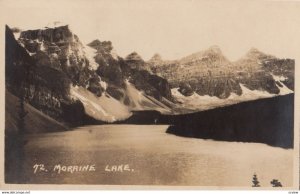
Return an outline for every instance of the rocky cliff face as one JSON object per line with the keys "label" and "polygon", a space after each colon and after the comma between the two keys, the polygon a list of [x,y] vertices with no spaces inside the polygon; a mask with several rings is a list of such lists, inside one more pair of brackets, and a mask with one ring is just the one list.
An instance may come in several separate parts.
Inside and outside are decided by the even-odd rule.
{"label": "rocky cliff face", "polygon": [[99,65],[96,71],[99,76],[107,83],[106,91],[112,96],[117,99],[122,101],[126,104],[131,100],[126,94],[126,81],[128,81],[134,85],[137,89],[154,98],[160,101],[163,97],[167,99],[172,100],[171,92],[169,84],[166,80],[156,75],[154,75],[150,72],[150,68],[146,62],[135,52],[129,55],[124,59],[118,56],[113,56],[112,52],[113,48],[110,41],[102,41],[95,40],[88,44],[88,45],[94,49],[95,49],[94,57],[93,58],[98,65]]}
{"label": "rocky cliff face", "polygon": [[207,50],[185,57],[179,60],[169,61],[163,61],[155,59],[156,58],[150,60],[152,71],[166,79],[170,82],[172,88],[178,88],[181,93],[186,96],[190,96],[195,92],[202,96],[206,95],[213,96],[223,99],[228,98],[233,93],[241,96],[242,93],[241,83],[251,90],[256,90],[265,91],[271,94],[279,94],[282,87],[280,83],[274,78],[277,76],[281,76],[281,81],[291,90],[293,90],[294,70],[294,60],[288,59],[279,59],[273,56],[262,53],[256,49],[252,49],[241,59],[235,62],[230,62],[221,52],[220,48],[213,46]]}
{"label": "rocky cliff face", "polygon": [[[93,110],[88,112],[90,116],[96,118],[93,114],[97,114],[99,118],[105,118],[105,121],[113,121],[117,119],[112,115],[106,120],[108,118],[102,110],[104,101],[110,102],[120,107],[127,106],[128,111],[135,108],[131,106],[135,100],[133,95],[128,94],[128,83],[146,96],[153,97],[153,101],[166,99],[172,100],[170,88],[168,82],[159,76],[153,75],[147,70],[139,67],[146,67],[146,63],[140,58],[133,55],[124,59],[116,55],[110,41],[104,41],[96,40],[86,45],[83,44],[67,25],[58,27],[24,31],[15,33],[21,33],[17,41],[14,36],[11,30],[7,26],[7,43],[6,47],[7,51],[7,59],[6,63],[7,69],[7,86],[12,90],[18,91],[18,88],[22,88],[26,94],[26,98],[33,106],[54,118],[60,119],[66,122],[74,123],[76,120],[80,121],[83,119],[71,119],[84,116],[86,109]],[[86,98],[94,99],[95,103],[86,103]],[[85,90],[90,92],[95,98],[85,91]],[[135,67],[133,63],[141,65]],[[87,104],[95,108],[86,107]],[[12,93],[19,96],[16,92]],[[106,98],[112,98],[110,101]],[[118,100],[121,104],[116,103]],[[13,80],[17,78],[21,80]],[[85,97],[80,95],[88,95]],[[72,108],[73,112],[69,111]],[[25,78],[29,80],[24,81]]]}
{"label": "rocky cliff face", "polygon": [[[66,111],[73,108],[71,107],[82,106],[79,102],[74,101],[69,97],[70,87],[72,81],[70,78],[62,69],[56,68],[51,65],[51,61],[48,55],[43,52],[34,54],[38,56],[31,55],[30,51],[28,51],[23,43],[30,41],[24,38],[21,43],[16,41],[12,32],[8,26],[6,26],[6,59],[5,63],[6,69],[6,89],[19,98],[24,98],[29,103],[39,110],[56,119],[63,122],[67,122],[71,125],[77,125],[82,123],[84,115],[84,112],[77,111],[69,115],[73,120],[64,119],[68,117]],[[26,37],[31,36],[27,32]],[[43,57],[39,57],[40,53]]]}
{"label": "rocky cliff face", "polygon": [[37,66],[44,66],[53,68],[66,73],[73,83],[87,88],[94,93],[99,96],[100,96],[103,89],[99,83],[99,78],[90,64],[85,54],[84,46],[76,35],[72,33],[68,26],[61,26],[61,27],[41,29],[35,30],[30,30],[21,32],[19,40],[20,43],[35,60]]}

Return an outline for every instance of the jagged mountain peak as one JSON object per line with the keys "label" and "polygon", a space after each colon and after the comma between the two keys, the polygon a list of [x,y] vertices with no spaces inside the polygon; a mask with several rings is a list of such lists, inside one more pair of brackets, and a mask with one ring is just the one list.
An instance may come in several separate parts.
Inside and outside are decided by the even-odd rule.
{"label": "jagged mountain peak", "polygon": [[112,42],[110,41],[100,41],[99,39],[95,39],[97,40],[94,40],[88,44],[87,44],[88,46],[93,48],[97,50],[99,52],[104,53],[102,52],[107,53],[111,53],[111,52],[113,49]]}
{"label": "jagged mountain peak", "polygon": [[148,61],[150,64],[157,64],[162,62],[163,60],[160,54],[156,53],[157,54],[154,54],[152,58]]}
{"label": "jagged mountain peak", "polygon": [[31,30],[22,31],[20,35],[20,39],[34,40],[52,42],[74,42],[72,41],[80,42],[78,37],[72,32],[68,25],[64,25],[66,26],[60,26],[52,28],[48,28]]}
{"label": "jagged mountain peak", "polygon": [[218,54],[222,54],[222,52],[219,46],[215,45],[214,45],[210,47],[206,50],[206,52],[210,52]]}
{"label": "jagged mountain peak", "polygon": [[209,55],[216,55],[223,56],[222,52],[219,46],[215,45],[212,46],[205,50],[198,52],[192,54],[184,58],[193,57],[207,57]]}
{"label": "jagged mountain peak", "polygon": [[256,48],[252,47],[246,54],[243,58],[250,59],[256,59],[271,58],[275,58],[274,56],[267,54],[261,51]]}
{"label": "jagged mountain peak", "polygon": [[135,51],[131,53],[126,57],[126,61],[144,61],[140,55],[136,52]]}
{"label": "jagged mountain peak", "polygon": [[86,45],[88,45],[88,46],[92,47],[101,45],[101,41],[98,39],[96,39],[94,40]]}
{"label": "jagged mountain peak", "polygon": [[181,64],[186,63],[196,63],[201,62],[201,61],[205,63],[205,61],[209,60],[216,61],[212,63],[223,64],[229,64],[230,62],[223,54],[221,50],[218,46],[214,45],[205,50],[195,53],[181,59],[180,62]]}

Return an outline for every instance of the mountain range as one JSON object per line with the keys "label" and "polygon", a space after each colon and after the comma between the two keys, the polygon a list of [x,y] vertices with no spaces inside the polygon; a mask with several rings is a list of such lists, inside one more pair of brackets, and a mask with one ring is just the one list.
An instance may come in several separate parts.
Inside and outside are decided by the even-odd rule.
{"label": "mountain range", "polygon": [[71,30],[69,25],[56,27],[22,31],[6,26],[6,58],[5,62],[6,88],[8,95],[23,98],[35,109],[48,116],[68,126],[75,126],[100,121],[107,123],[125,120],[131,116],[133,111],[145,111],[154,110],[166,115],[182,114],[204,110],[261,98],[266,98],[293,93],[294,89],[294,75],[295,61],[291,59],[280,59],[253,48],[240,59],[236,61],[231,61],[226,58],[218,46],[213,46],[206,50],[175,60],[163,60],[159,54],[155,54],[149,61],[145,61],[138,53],[133,52],[124,58],[117,55],[110,41],[102,41],[97,39],[87,44],[83,44],[78,36]]}
{"label": "mountain range", "polygon": [[[251,90],[265,91],[271,94],[280,94],[283,85],[293,92],[294,88],[294,65],[295,61],[291,59],[279,59],[273,56],[264,53],[254,48],[250,49],[248,53],[240,59],[236,61],[229,61],[222,53],[221,48],[214,46],[206,50],[193,54],[178,60],[169,61],[165,61],[157,54],[152,57],[149,61],[152,70],[155,74],[159,75],[168,80],[172,88],[178,88],[181,93],[186,96],[190,96],[196,93],[202,96],[204,95],[215,96],[222,99],[226,99],[233,93],[238,95],[242,95],[242,84],[246,87]],[[275,77],[280,76],[280,81]]]}

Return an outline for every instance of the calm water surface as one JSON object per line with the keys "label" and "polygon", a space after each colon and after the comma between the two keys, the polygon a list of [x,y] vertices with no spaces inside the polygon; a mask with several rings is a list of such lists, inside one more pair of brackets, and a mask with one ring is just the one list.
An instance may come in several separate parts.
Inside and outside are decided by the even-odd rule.
{"label": "calm water surface", "polygon": [[[228,142],[179,137],[165,132],[168,126],[164,125],[99,125],[76,128],[71,131],[55,133],[32,135],[28,137],[28,142],[25,148],[26,152],[25,168],[29,183],[59,183],[82,184],[155,185],[178,185],[201,186],[235,186],[248,187],[252,185],[252,177],[255,172],[261,185],[269,188],[271,179],[278,179],[285,186],[291,186],[293,178],[293,149],[287,150],[256,143],[248,143]],[[59,164],[67,166],[80,165],[95,165],[95,171],[85,172],[63,172],[53,171],[54,166]],[[127,165],[131,171],[111,172],[105,170],[108,164],[109,169],[114,165]],[[34,173],[34,164],[44,164],[46,171],[38,171]]]}

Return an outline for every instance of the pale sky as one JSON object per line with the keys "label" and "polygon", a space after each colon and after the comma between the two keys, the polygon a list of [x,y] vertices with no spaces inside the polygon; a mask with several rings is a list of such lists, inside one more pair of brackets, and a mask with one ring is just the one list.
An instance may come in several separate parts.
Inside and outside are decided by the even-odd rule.
{"label": "pale sky", "polygon": [[74,32],[85,44],[95,39],[112,41],[114,47],[117,53],[123,57],[134,51],[138,52],[146,61],[156,53],[161,54],[164,59],[177,59],[208,48],[213,45],[218,45],[226,56],[231,60],[235,60],[241,57],[252,47],[257,48],[263,52],[284,58],[294,58],[299,55],[300,35],[300,1],[287,2],[275,1],[237,1],[166,0],[82,0],[30,0],[10,1],[0,0],[3,21],[11,27],[19,27],[24,30],[41,28],[55,21],[59,21],[69,24]]}

